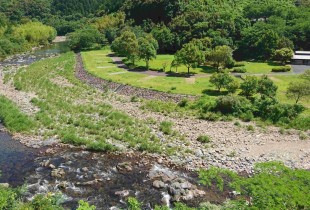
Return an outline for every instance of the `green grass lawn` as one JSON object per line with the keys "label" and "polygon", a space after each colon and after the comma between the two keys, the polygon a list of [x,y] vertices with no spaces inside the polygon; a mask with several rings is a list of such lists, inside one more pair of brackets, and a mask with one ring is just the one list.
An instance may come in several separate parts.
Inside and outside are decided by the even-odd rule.
{"label": "green grass lawn", "polygon": [[[268,62],[244,62],[245,64],[245,68],[247,69],[247,73],[260,74],[266,74],[271,73],[272,69],[273,68],[280,65],[278,63]],[[171,69],[171,63],[174,59],[174,55],[170,55],[166,54],[167,55],[157,55],[157,59],[150,61],[150,69],[160,71],[158,70],[163,70],[165,64],[166,66],[165,71],[169,73],[170,69],[174,72],[176,72],[176,69],[174,68]],[[200,66],[189,71],[193,74],[211,74],[217,71],[216,70],[216,69],[211,66]],[[144,69],[146,65],[144,61],[140,60],[135,63],[136,67],[140,69]],[[185,66],[182,66],[178,67],[177,72],[182,73],[187,73],[187,69]],[[124,59],[125,64],[130,64],[130,62]]]}
{"label": "green grass lawn", "polygon": [[111,68],[99,68],[104,65],[98,61],[103,60],[103,61],[110,60],[106,55],[110,50],[101,50],[95,51],[82,52],[83,59],[85,66],[88,71],[94,75],[105,79],[124,84],[128,84],[139,87],[152,89],[167,92],[182,94],[198,95],[202,94],[206,89],[214,89],[209,82],[209,77],[190,79],[182,77],[161,77],[151,76],[143,74],[131,72],[126,72],[123,69],[116,67],[116,65],[110,63],[105,66],[111,66]]}
{"label": "green grass lawn", "polygon": [[245,62],[245,68],[247,69],[247,73],[260,74],[267,74],[272,72],[272,68],[279,66],[282,66],[277,63],[269,62]]}

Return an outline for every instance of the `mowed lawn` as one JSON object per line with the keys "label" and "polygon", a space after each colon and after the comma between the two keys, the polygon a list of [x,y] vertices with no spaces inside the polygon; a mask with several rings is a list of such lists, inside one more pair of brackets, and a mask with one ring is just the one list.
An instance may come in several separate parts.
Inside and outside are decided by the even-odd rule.
{"label": "mowed lawn", "polygon": [[107,56],[111,51],[107,50],[90,51],[86,52],[82,52],[83,61],[87,70],[94,75],[102,78],[123,84],[128,84],[139,87],[152,89],[160,91],[175,93],[179,94],[200,95],[206,90],[214,89],[210,83],[208,77],[196,78],[172,77],[151,76],[139,73],[129,72],[118,67],[112,63],[112,59]]}
{"label": "mowed lawn", "polygon": [[[244,64],[245,64],[244,68],[246,68],[247,72],[247,73],[258,74],[267,74],[272,72],[272,68],[280,66],[282,66],[277,63],[271,62],[251,62],[245,61]],[[171,68],[171,64],[174,58],[174,55],[157,55],[157,59],[150,61],[150,69],[153,70],[160,71],[158,70],[163,70],[165,66],[165,71],[168,72],[171,70],[176,73],[176,69],[175,67]],[[193,69],[190,69],[190,73],[195,74],[203,74],[207,73],[211,74],[217,71],[216,70],[216,69],[211,66],[200,66]],[[135,63],[135,64],[138,68],[145,68],[146,65],[144,61],[140,60]],[[185,66],[181,66],[177,68],[177,72],[180,73],[187,73],[187,69]],[[129,62],[124,59],[125,64],[129,64]]]}
{"label": "mowed lawn", "polygon": [[[83,59],[86,69],[95,76],[123,84],[128,84],[133,86],[157,90],[160,91],[180,94],[201,95],[205,93],[212,96],[218,95],[217,94],[214,87],[210,84],[209,80],[210,74],[202,74],[205,71],[201,68],[196,68],[195,71],[200,74],[200,75],[195,78],[174,77],[152,76],[133,72],[129,72],[116,66],[112,61],[112,59],[107,55],[112,52],[108,49],[94,51],[82,52]],[[295,100],[286,98],[286,91],[290,82],[299,82],[300,80],[297,75],[272,75],[274,76],[269,76],[275,83],[278,87],[278,99],[282,102],[293,104]],[[253,63],[246,63],[247,68],[252,67],[254,73],[268,73],[273,66],[273,64],[263,63]],[[154,69],[161,69],[162,62],[173,60],[173,55],[159,55],[156,60],[150,62],[150,66]],[[304,100],[300,102],[306,107],[310,108],[309,100]],[[178,68],[178,72],[185,72],[187,71],[185,67]],[[137,64],[145,65],[143,61],[139,61]],[[169,67],[167,67],[166,71],[169,71]],[[261,71],[257,70],[261,68]]]}

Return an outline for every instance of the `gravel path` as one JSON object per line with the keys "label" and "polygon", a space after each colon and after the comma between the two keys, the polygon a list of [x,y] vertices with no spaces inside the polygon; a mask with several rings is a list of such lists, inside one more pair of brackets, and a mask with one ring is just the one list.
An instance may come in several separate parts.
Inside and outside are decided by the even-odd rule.
{"label": "gravel path", "polygon": [[[169,147],[175,147],[182,148],[183,153],[179,151],[176,156],[166,157],[166,158],[178,164],[187,166],[190,169],[196,169],[202,167],[209,167],[210,165],[229,168],[238,171],[246,171],[251,172],[254,163],[259,162],[275,160],[279,160],[292,167],[310,169],[310,141],[308,132],[308,139],[304,140],[300,140],[298,131],[292,130],[285,134],[279,133],[279,128],[273,127],[269,127],[265,129],[258,127],[251,123],[245,123],[240,127],[234,125],[233,122],[212,122],[190,118],[182,118],[167,116],[160,114],[141,110],[141,103],[137,102],[131,102],[129,95],[125,96],[120,96],[112,92],[105,102],[135,118],[142,120],[153,119],[154,123],[151,127],[161,140],[165,144]],[[82,72],[82,63],[78,60],[81,58],[77,55],[78,63],[76,73],[77,77],[91,86],[103,90],[102,86],[98,82],[100,79]],[[169,121],[174,122],[173,129],[186,137],[186,141],[182,140],[177,137],[168,137],[159,132],[158,124],[163,121]],[[196,140],[199,135],[208,135],[211,139],[213,143],[206,145],[202,144]],[[249,125],[253,125],[256,131],[248,131],[245,127]]]}

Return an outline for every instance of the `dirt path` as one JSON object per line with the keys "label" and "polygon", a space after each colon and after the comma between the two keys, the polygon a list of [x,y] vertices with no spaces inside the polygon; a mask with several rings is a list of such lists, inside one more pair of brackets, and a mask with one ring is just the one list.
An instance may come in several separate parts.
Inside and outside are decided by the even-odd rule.
{"label": "dirt path", "polygon": [[[153,119],[154,124],[151,127],[165,145],[169,147],[176,147],[181,149],[176,155],[168,158],[179,164],[184,164],[189,168],[193,169],[201,167],[207,167],[211,165],[233,169],[239,171],[246,170],[250,172],[255,162],[277,160],[282,161],[292,167],[310,169],[310,139],[300,140],[298,131],[290,131],[284,135],[279,132],[280,129],[275,127],[269,127],[265,129],[253,125],[255,130],[249,132],[246,128],[250,123],[243,123],[241,127],[235,126],[233,122],[212,122],[184,117],[182,118],[167,116],[160,114],[146,111],[141,109],[141,103],[137,102],[131,102],[130,97],[117,95],[112,92],[109,97],[104,102],[109,104],[118,110],[120,110],[135,118],[142,120]],[[185,141],[178,137],[168,137],[159,132],[158,124],[163,121],[170,121],[174,123],[173,129],[186,137]],[[197,137],[201,135],[208,135],[211,139],[212,143],[205,145],[197,141]],[[94,87],[99,87],[91,82],[96,78],[88,78],[88,84]],[[90,74],[86,77],[93,77]]]}

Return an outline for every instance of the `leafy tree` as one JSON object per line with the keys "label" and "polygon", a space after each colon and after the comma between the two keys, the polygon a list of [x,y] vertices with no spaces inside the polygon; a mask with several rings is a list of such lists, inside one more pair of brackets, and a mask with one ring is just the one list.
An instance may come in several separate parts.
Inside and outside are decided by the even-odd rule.
{"label": "leafy tree", "polygon": [[158,42],[154,39],[152,35],[149,34],[144,37],[142,37],[138,39],[139,47],[138,55],[140,59],[144,60],[146,63],[146,67],[148,71],[149,68],[149,61],[156,58],[158,47]]}
{"label": "leafy tree", "polygon": [[[222,88],[227,88],[228,86],[231,92],[234,88],[229,86],[232,85],[230,84],[234,82],[234,79],[229,73],[225,72],[223,73],[214,73],[210,78],[210,83],[214,85],[217,89],[220,92]],[[231,90],[230,88],[232,88]]]}
{"label": "leafy tree", "polygon": [[199,47],[191,43],[187,43],[189,44],[185,44],[182,49],[178,51],[175,55],[175,59],[180,63],[186,66],[188,70],[188,74],[190,74],[190,68],[194,68],[204,61],[204,57],[205,57],[203,52],[199,49]]}
{"label": "leafy tree", "polygon": [[162,52],[166,53],[167,52],[175,52],[175,37],[174,35],[169,28],[164,25],[159,25],[152,30],[151,33],[156,40],[158,41],[159,47],[159,51]]}
{"label": "leafy tree", "polygon": [[74,32],[68,35],[69,45],[71,49],[76,51],[89,49],[96,48],[100,48],[105,42],[105,37],[96,29],[92,27],[86,27],[88,28],[81,29]]}
{"label": "leafy tree", "polygon": [[258,81],[257,77],[253,76],[247,76],[244,81],[244,82],[241,83],[240,87],[242,91],[240,94],[248,98],[252,97],[253,95],[257,93],[258,89]]}
{"label": "leafy tree", "polygon": [[273,54],[273,58],[278,61],[280,61],[283,65],[287,62],[292,58],[294,54],[293,50],[292,50],[288,48],[281,48],[283,49],[276,50]]}
{"label": "leafy tree", "polygon": [[211,61],[217,69],[218,71],[220,67],[221,66],[225,67],[226,62],[232,59],[232,49],[228,46],[218,46],[208,54],[207,59]]}
{"label": "leafy tree", "polygon": [[133,32],[127,31],[126,31],[112,43],[111,48],[113,51],[119,55],[127,57],[134,65],[135,63],[135,61],[138,56],[139,45],[138,40]]}
{"label": "leafy tree", "polygon": [[240,86],[240,83],[236,80],[233,81],[226,86],[227,91],[230,93],[236,93]]}
{"label": "leafy tree", "polygon": [[274,82],[265,75],[258,81],[258,85],[257,92],[261,94],[264,98],[264,96],[271,97],[275,97],[277,92],[278,87],[274,84]]}
{"label": "leafy tree", "polygon": [[294,99],[296,104],[301,100],[304,98],[306,98],[310,97],[310,85],[309,81],[302,81],[300,82],[292,82],[290,83],[288,88],[286,94],[288,98],[292,98]]}

